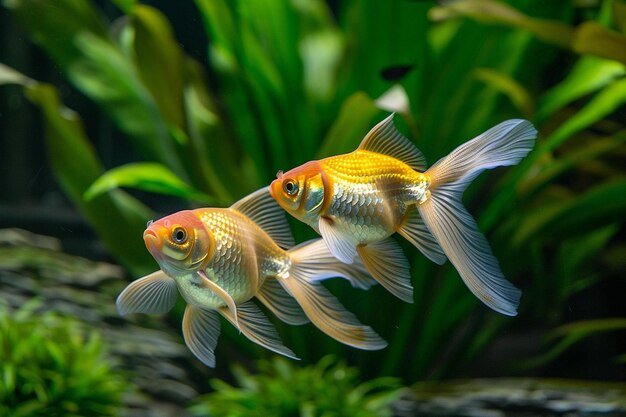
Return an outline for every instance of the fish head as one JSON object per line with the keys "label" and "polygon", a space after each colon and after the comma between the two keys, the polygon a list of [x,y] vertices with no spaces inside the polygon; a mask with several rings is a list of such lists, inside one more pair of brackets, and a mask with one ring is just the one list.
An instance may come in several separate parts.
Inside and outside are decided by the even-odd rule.
{"label": "fish head", "polygon": [[313,223],[318,220],[324,200],[325,185],[324,176],[320,165],[318,161],[312,161],[284,173],[279,171],[276,178],[271,184],[269,188],[271,195],[282,208],[298,219],[306,223]]}
{"label": "fish head", "polygon": [[165,217],[149,224],[143,235],[144,243],[163,271],[173,277],[188,275],[203,268],[213,255],[214,249],[214,242],[212,237],[205,227],[203,223],[193,211],[186,210]]}

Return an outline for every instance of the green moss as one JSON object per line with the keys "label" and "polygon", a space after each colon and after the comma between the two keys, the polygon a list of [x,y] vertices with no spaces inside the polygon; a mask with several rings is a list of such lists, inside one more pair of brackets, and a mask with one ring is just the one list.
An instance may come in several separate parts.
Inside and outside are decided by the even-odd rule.
{"label": "green moss", "polygon": [[15,312],[0,303],[0,398],[0,416],[44,416],[48,417],[93,416],[110,416],[119,414],[122,393],[128,389],[128,384],[119,373],[112,368],[102,338],[97,331],[87,328],[75,319],[61,316],[52,312],[38,313],[34,304],[30,303]]}
{"label": "green moss", "polygon": [[315,365],[303,367],[297,366],[297,362],[289,361],[282,358],[259,362],[259,374],[252,374],[239,367],[234,368],[234,373],[239,387],[232,386],[221,380],[212,380],[211,385],[216,391],[201,398],[190,410],[194,414],[200,416],[240,417],[263,416],[286,417],[290,416],[313,417],[380,417],[391,416],[390,404],[399,394],[399,381],[394,378],[379,378],[360,384],[358,371],[328,356]]}

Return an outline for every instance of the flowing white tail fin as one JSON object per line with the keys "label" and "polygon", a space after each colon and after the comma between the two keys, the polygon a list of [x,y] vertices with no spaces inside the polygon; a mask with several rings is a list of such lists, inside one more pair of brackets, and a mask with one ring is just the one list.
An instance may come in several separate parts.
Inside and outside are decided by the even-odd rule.
{"label": "flowing white tail fin", "polygon": [[361,324],[355,316],[344,308],[338,300],[323,286],[318,281],[332,276],[348,278],[355,286],[365,288],[371,284],[371,279],[367,276],[363,266],[358,263],[347,265],[334,258],[322,240],[318,239],[297,246],[288,251],[292,264],[287,276],[278,277],[279,282],[297,301],[310,321],[328,335],[345,344],[365,350],[375,350],[384,348],[387,344],[371,327]]}
{"label": "flowing white tail fin", "polygon": [[447,156],[441,159],[425,173],[431,177],[430,196],[418,208],[428,228],[434,236],[471,291],[482,301],[494,310],[507,315],[515,316],[522,292],[505,279],[485,237],[479,230],[475,221],[462,204],[462,194],[467,187],[483,170],[500,166],[516,165],[534,146],[537,131],[530,122],[523,120],[508,120],[494,127],[470,141],[458,147]]}

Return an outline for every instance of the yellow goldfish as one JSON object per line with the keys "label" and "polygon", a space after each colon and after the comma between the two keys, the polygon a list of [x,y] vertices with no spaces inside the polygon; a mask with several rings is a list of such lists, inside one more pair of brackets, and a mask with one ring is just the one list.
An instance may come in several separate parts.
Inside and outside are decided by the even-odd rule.
{"label": "yellow goldfish", "polygon": [[280,172],[270,186],[271,196],[290,214],[314,228],[324,239],[333,255],[345,263],[351,263],[360,258],[373,277],[393,294],[405,301],[412,302],[413,295],[408,262],[399,246],[390,236],[397,232],[419,249],[426,257],[442,265],[448,257],[470,290],[490,308],[507,315],[515,315],[522,292],[505,279],[487,241],[462,203],[463,192],[473,179],[485,169],[516,164],[532,149],[537,132],[529,121],[521,120],[507,120],[457,148],[428,169],[424,155],[394,127],[392,114],[373,128],[353,152],[306,163],[285,173]]}
{"label": "yellow goldfish", "polygon": [[346,265],[335,259],[321,239],[316,239],[286,250],[282,248],[293,247],[293,239],[284,213],[270,196],[266,187],[244,198],[229,208],[206,208],[182,211],[149,223],[144,235],[145,244],[159,265],[161,270],[133,282],[117,298],[118,311],[123,315],[136,312],[151,313],[163,313],[173,308],[178,291],[187,303],[182,325],[184,340],[191,351],[207,366],[215,366],[215,348],[220,331],[219,313],[251,340],[266,348],[289,357],[296,358],[295,354],[283,345],[273,325],[251,299],[255,297],[284,322],[298,325],[310,321],[325,333],[339,341],[354,347],[368,350],[383,349],[387,344],[369,327],[363,325],[334,298],[318,281],[336,276],[348,278],[355,287],[367,288],[374,283],[362,264]]}

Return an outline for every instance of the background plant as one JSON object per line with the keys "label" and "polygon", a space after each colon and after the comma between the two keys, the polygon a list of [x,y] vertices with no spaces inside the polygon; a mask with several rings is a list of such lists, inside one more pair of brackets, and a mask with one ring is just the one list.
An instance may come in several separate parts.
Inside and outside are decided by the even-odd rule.
{"label": "background plant", "polygon": [[[466,202],[488,236],[506,276],[525,290],[521,308],[522,324],[559,324],[570,298],[617,274],[626,259],[623,230],[625,204],[623,103],[626,99],[623,52],[625,11],[622,1],[598,1],[581,8],[574,2],[546,2],[538,0],[430,2],[355,0],[340,2],[332,9],[323,1],[200,0],[194,1],[209,41],[207,69],[188,56],[178,43],[166,17],[158,9],[130,0],[116,0],[122,17],[109,23],[93,3],[75,0],[53,2],[3,0],[31,36],[63,72],[72,85],[100,107],[123,134],[113,140],[128,140],[138,156],[131,164],[105,167],[82,127],[79,115],[63,106],[55,88],[0,66],[0,83],[20,84],[28,98],[43,111],[50,162],[58,181],[113,254],[137,276],[156,269],[139,237],[147,220],[156,216],[128,188],[180,197],[179,208],[210,204],[226,205],[270,181],[276,171],[313,159],[354,149],[366,131],[389,111],[398,111],[397,123],[433,163],[458,145],[506,118],[525,117],[535,122],[541,133],[536,150],[516,168],[488,173],[466,192]],[[373,375],[392,374],[409,380],[455,375],[520,320],[502,317],[483,308],[463,285],[453,267],[433,265],[402,242],[412,262],[415,303],[401,305],[377,288],[366,293],[356,292],[340,281],[329,286],[363,321],[371,324],[391,343],[383,353],[355,352],[305,328],[280,328],[286,342],[307,362],[330,352],[350,358]],[[250,354],[257,351],[227,328],[227,342]],[[309,229],[293,222],[297,241],[313,236]]]}
{"label": "background plant", "polygon": [[4,416],[60,417],[79,416],[111,416],[119,414],[122,394],[131,390],[131,386],[111,364],[101,337],[95,330],[89,330],[75,319],[49,312],[38,314],[34,303],[13,311],[0,302],[0,350],[2,379],[0,377],[0,414]]}
{"label": "background plant", "polygon": [[268,361],[260,361],[258,365],[259,374],[252,374],[240,367],[235,367],[233,372],[238,386],[232,386],[219,379],[212,379],[211,384],[215,391],[198,399],[190,409],[194,415],[207,416],[245,417],[250,415],[283,417],[292,416],[323,417],[343,416],[362,417],[386,417],[392,415],[390,405],[393,400],[398,397],[400,385],[398,380],[393,378],[379,378],[360,384],[358,371],[354,368],[349,367],[330,356],[325,356],[317,364],[304,367],[294,366],[294,362],[279,358]]}

